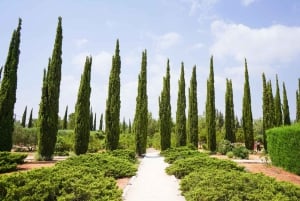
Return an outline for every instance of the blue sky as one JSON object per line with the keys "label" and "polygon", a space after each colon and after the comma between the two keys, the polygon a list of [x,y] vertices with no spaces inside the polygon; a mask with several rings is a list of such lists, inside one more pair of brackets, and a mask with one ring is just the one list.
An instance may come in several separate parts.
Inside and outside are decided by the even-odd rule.
{"label": "blue sky", "polygon": [[1,0],[0,25],[0,65],[4,64],[12,31],[16,28],[19,16],[23,20],[21,36],[21,51],[18,75],[17,101],[15,107],[16,119],[20,119],[26,105],[34,110],[34,119],[37,115],[41,94],[42,74],[52,52],[58,16],[62,16],[63,30],[63,57],[60,102],[60,116],[64,114],[65,106],[69,105],[69,111],[73,113],[85,57],[89,55],[93,56],[91,87],[92,85],[91,104],[99,119],[100,113],[104,113],[107,94],[108,77],[111,66],[111,58],[114,51],[116,39],[120,39],[120,51],[122,64],[121,83],[121,118],[132,119],[134,115],[137,90],[137,79],[140,69],[142,51],[147,48],[148,58],[148,87],[149,109],[154,117],[158,117],[158,100],[162,87],[162,79],[165,73],[167,60],[169,57],[171,66],[171,93],[173,118],[175,118],[178,82],[181,62],[184,61],[186,84],[189,84],[192,67],[197,65],[198,95],[198,106],[199,114],[204,113],[206,94],[206,81],[208,77],[210,55],[214,55],[216,106],[219,110],[224,111],[225,82],[227,78],[232,79],[234,96],[235,112],[241,116],[244,76],[244,59],[247,57],[251,88],[253,117],[258,118],[262,116],[262,72],[275,84],[275,77],[278,73],[282,93],[282,82],[285,82],[288,94],[291,117],[295,119],[295,94],[298,84],[300,61],[300,1],[296,0],[189,0],[161,0],[143,1],[131,0],[125,1],[117,0],[113,1],[107,0],[98,1],[94,0],[81,1],[77,0],[28,0],[24,1],[10,0]]}

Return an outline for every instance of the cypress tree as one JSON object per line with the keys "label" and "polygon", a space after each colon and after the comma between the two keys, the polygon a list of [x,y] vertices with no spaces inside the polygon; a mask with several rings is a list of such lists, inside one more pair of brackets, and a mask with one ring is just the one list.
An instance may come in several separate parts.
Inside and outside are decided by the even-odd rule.
{"label": "cypress tree", "polygon": [[95,112],[94,117],[93,130],[94,131],[96,131],[96,114]]}
{"label": "cypress tree", "polygon": [[148,122],[148,106],[147,85],[147,54],[146,49],[142,54],[141,70],[139,75],[138,78],[138,91],[136,101],[136,108],[134,120],[134,124],[135,142],[136,153],[140,156],[145,153],[146,153],[147,140]]}
{"label": "cypress tree", "polygon": [[197,93],[197,85],[196,70],[196,66],[194,66],[193,69],[191,78],[190,83],[189,91],[188,98],[189,96],[188,115],[188,143],[192,145],[196,148],[198,148],[198,112]]}
{"label": "cypress tree", "polygon": [[101,113],[100,118],[99,126],[99,130],[102,131],[103,129],[103,113]]}
{"label": "cypress tree", "polygon": [[33,110],[32,108],[29,116],[28,127],[28,128],[32,128],[33,126],[33,121],[32,116]]}
{"label": "cypress tree", "polygon": [[21,125],[24,129],[26,125],[27,108],[27,106],[26,106],[23,113],[22,118]]}
{"label": "cypress tree", "polygon": [[39,124],[40,130],[38,138],[38,153],[42,160],[51,160],[53,155],[56,142],[56,137],[58,129],[58,116],[59,106],[60,84],[61,79],[62,49],[62,38],[63,40],[62,31],[62,18],[59,16],[54,47],[51,59],[49,59],[48,70],[44,70],[42,94],[39,113]]}
{"label": "cypress tree", "polygon": [[0,71],[0,82],[2,77],[3,66],[1,66]]}
{"label": "cypress tree", "polygon": [[10,43],[7,57],[6,62],[4,66],[4,73],[0,88],[0,147],[0,151],[10,151],[12,147],[12,135],[14,128],[14,107],[16,100],[17,78],[17,71],[18,67],[20,50],[19,49],[20,44],[21,28],[21,19],[19,19],[18,25],[17,29],[13,31],[12,37]]}
{"label": "cypress tree", "polygon": [[245,58],[245,74],[244,93],[243,99],[242,118],[242,123],[245,140],[245,145],[247,149],[252,150],[253,150],[254,141],[253,128],[253,121],[251,105],[251,95],[250,90],[249,77],[248,73],[247,62]]}
{"label": "cypress tree", "polygon": [[163,88],[161,94],[159,98],[159,112],[160,124],[161,146],[161,150],[165,150],[171,147],[171,128],[172,124],[171,117],[171,113],[170,94],[170,69],[169,60],[168,58],[167,65],[166,75],[163,79]]}
{"label": "cypress tree", "polygon": [[207,133],[208,145],[208,149],[213,152],[216,151],[216,119],[215,114],[216,116],[215,103],[215,99],[214,80],[213,59],[213,57],[211,57],[210,62],[210,71],[209,78],[207,81],[207,90],[206,109],[206,125]]}
{"label": "cypress tree", "polygon": [[296,92],[296,122],[300,122],[300,79],[298,79],[298,90]]}
{"label": "cypress tree", "polygon": [[274,100],[274,114],[275,112],[274,116],[275,118],[274,123],[276,127],[281,126],[283,121],[282,120],[282,110],[281,103],[280,92],[278,80],[278,76],[276,74],[276,92]]}
{"label": "cypress tree", "polygon": [[116,45],[115,54],[112,59],[112,66],[109,79],[108,97],[106,103],[105,125],[106,141],[106,148],[109,150],[114,150],[118,148],[120,131],[120,102],[121,104],[120,97],[120,81],[121,63],[121,59],[119,53],[120,52],[119,47],[119,40],[117,40]]}
{"label": "cypress tree", "polygon": [[132,132],[132,128],[131,121],[129,118],[128,129],[128,133],[131,133]]}
{"label": "cypress tree", "polygon": [[233,143],[236,141],[235,130],[235,120],[234,107],[233,98],[232,81],[227,79],[226,80],[226,84],[225,103],[225,139],[228,140]]}
{"label": "cypress tree", "polygon": [[67,128],[68,120],[67,122],[68,114],[68,106],[66,106],[64,117],[63,122],[63,129],[67,129]]}
{"label": "cypress tree", "polygon": [[283,81],[283,104],[282,108],[283,114],[283,124],[286,125],[290,125],[291,123],[289,109],[288,101],[287,96],[285,84]]}
{"label": "cypress tree", "polygon": [[91,89],[90,85],[91,73],[92,58],[90,57],[86,57],[85,65],[84,67],[84,71],[81,77],[81,80],[79,88],[77,100],[75,108],[75,127],[74,131],[75,137],[74,150],[76,155],[84,154],[87,152],[89,140],[90,132],[90,124],[89,120],[90,110],[90,97]]}
{"label": "cypress tree", "polygon": [[178,95],[177,102],[176,121],[176,146],[185,146],[186,144],[187,139],[186,130],[186,104],[185,85],[184,68],[184,64],[182,61],[181,66],[181,71],[180,78],[178,86]]}
{"label": "cypress tree", "polygon": [[94,123],[93,119],[93,115],[92,106],[90,109],[90,114],[89,118],[90,122],[89,120],[90,124],[90,131],[92,131],[94,126],[93,123]]}

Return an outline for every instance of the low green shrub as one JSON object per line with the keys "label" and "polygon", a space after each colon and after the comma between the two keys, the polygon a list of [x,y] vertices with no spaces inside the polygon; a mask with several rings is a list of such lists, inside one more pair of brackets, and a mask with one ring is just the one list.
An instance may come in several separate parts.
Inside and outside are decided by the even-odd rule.
{"label": "low green shrub", "polygon": [[172,148],[162,151],[160,154],[165,157],[165,161],[172,164],[175,161],[181,159],[183,159],[191,157],[200,155],[204,155],[206,156],[208,155],[199,152],[198,150],[192,149],[186,146],[184,146],[182,147]]}
{"label": "low green shrub", "polygon": [[133,163],[136,163],[137,162],[137,158],[135,152],[133,150],[123,149],[116,149],[118,150],[109,151],[108,154],[109,154],[116,157],[123,159],[125,159]]}
{"label": "low green shrub", "polygon": [[249,157],[249,150],[243,145],[236,145],[233,149],[232,151],[234,156],[238,158],[244,159],[248,159]]}
{"label": "low green shrub", "polygon": [[224,155],[228,152],[233,150],[233,146],[230,141],[226,140],[221,140],[218,145],[218,149],[217,149],[219,153],[222,153],[220,154]]}
{"label": "low green shrub", "polygon": [[234,157],[234,153],[231,151],[230,151],[226,153],[226,156],[229,158],[233,158]]}
{"label": "low green shrub", "polygon": [[20,164],[24,163],[24,160],[27,156],[27,154],[16,153],[6,152],[0,152],[0,173],[3,173],[13,171],[17,169],[17,165]]}

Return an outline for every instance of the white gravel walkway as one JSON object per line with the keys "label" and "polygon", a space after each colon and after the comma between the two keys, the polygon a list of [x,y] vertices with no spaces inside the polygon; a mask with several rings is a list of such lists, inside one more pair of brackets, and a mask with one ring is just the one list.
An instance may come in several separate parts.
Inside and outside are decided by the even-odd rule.
{"label": "white gravel walkway", "polygon": [[179,190],[179,185],[177,180],[174,176],[170,176],[165,173],[165,168],[169,165],[164,162],[164,158],[159,155],[159,152],[153,152],[151,153],[147,153],[145,157],[142,159],[136,176],[132,178],[128,186],[124,189],[123,196],[123,200],[126,201],[185,201],[185,198],[181,194]]}

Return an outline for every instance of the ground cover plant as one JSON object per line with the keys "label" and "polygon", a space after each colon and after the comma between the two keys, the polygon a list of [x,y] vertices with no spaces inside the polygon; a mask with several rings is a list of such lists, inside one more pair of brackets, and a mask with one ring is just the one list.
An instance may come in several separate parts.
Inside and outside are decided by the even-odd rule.
{"label": "ground cover plant", "polygon": [[[132,152],[128,151],[115,151],[113,152],[108,152],[75,156],[68,159],[57,164],[51,168],[44,168],[30,171],[23,173],[16,173],[9,175],[5,175],[0,178],[0,200],[8,201],[21,200],[46,200],[50,201],[63,200],[78,200],[85,201],[89,200],[112,201],[121,201],[121,192],[116,185],[115,178],[128,177],[134,175],[137,169],[137,165],[132,159],[128,159],[132,156]],[[120,157],[112,156],[114,155],[118,155]]]}
{"label": "ground cover plant", "polygon": [[0,152],[0,173],[3,173],[13,171],[17,169],[17,165],[20,164],[24,163],[24,160],[27,156],[27,154],[14,153],[6,152]]}

